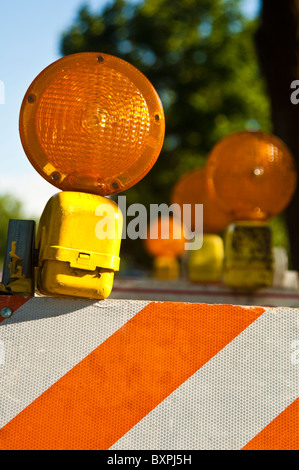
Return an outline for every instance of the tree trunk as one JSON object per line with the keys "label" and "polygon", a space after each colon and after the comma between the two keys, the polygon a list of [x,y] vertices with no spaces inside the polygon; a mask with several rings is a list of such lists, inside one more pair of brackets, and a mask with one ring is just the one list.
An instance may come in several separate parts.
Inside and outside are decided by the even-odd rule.
{"label": "tree trunk", "polygon": [[[292,104],[291,95],[295,90],[291,88],[291,83],[295,80],[299,80],[299,0],[263,0],[260,25],[256,35],[256,46],[261,68],[266,80],[270,97],[272,110],[273,133],[282,139],[292,152],[299,170],[299,104]],[[290,239],[291,263],[291,268],[299,271],[299,180],[298,187],[292,201],[285,212]]]}

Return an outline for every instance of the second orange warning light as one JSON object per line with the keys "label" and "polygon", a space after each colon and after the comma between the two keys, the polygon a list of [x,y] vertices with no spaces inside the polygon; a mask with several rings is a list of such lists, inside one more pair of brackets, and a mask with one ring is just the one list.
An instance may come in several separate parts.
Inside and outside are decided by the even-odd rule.
{"label": "second orange warning light", "polygon": [[240,131],[232,134],[222,139],[212,150],[206,164],[207,178],[209,189],[219,207],[228,213],[233,220],[254,220],[266,221],[279,214],[286,208],[293,196],[297,182],[297,174],[294,159],[286,145],[277,137],[269,133],[258,131]]}

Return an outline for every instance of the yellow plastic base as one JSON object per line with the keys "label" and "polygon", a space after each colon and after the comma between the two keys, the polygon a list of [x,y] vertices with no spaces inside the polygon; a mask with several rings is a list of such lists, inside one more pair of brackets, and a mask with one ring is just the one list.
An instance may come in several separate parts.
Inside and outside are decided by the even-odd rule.
{"label": "yellow plastic base", "polygon": [[178,260],[174,257],[167,257],[159,256],[154,259],[153,278],[160,280],[175,280],[179,278],[180,268]]}
{"label": "yellow plastic base", "polygon": [[226,233],[225,242],[224,284],[234,288],[252,290],[263,287],[271,287],[273,279],[272,235],[270,227],[264,223],[258,222],[238,222],[229,226]]}
{"label": "yellow plastic base", "polygon": [[221,281],[223,272],[224,247],[222,238],[220,236],[211,234],[203,234],[203,246],[198,250],[190,251],[187,267],[187,274],[190,281],[204,283],[217,282]]}
{"label": "yellow plastic base", "polygon": [[71,268],[68,263],[58,261],[46,260],[39,272],[38,282],[39,288],[39,292],[44,295],[55,296],[68,296],[81,297],[101,300],[107,298],[110,294],[113,286],[114,276],[114,272],[110,270],[105,270],[100,268],[92,272],[79,269]]}
{"label": "yellow plastic base", "polygon": [[[70,296],[97,299],[103,299],[109,296],[113,287],[114,273],[119,267],[119,255],[122,226],[122,216],[118,207],[113,201],[100,196],[82,193],[70,192],[60,192],[51,198],[47,204],[40,220],[37,237],[37,247],[39,251],[39,266],[37,274],[37,289],[42,295],[63,296]],[[105,216],[105,212],[100,216],[100,207],[108,209],[110,221],[110,229],[113,228],[113,237],[99,239],[99,223]]]}

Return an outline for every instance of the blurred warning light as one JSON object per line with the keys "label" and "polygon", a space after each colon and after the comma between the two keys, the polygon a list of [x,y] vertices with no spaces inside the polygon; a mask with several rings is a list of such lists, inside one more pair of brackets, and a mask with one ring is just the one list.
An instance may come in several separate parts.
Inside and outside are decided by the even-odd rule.
{"label": "blurred warning light", "polygon": [[144,241],[146,249],[151,256],[178,257],[181,257],[184,252],[186,239],[185,237],[186,229],[180,220],[169,216],[164,216],[152,222],[148,231],[147,237]]}
{"label": "blurred warning light", "polygon": [[224,231],[229,224],[231,219],[225,210],[218,205],[210,195],[207,187],[206,174],[205,168],[200,167],[183,174],[173,188],[171,196],[171,204],[178,204],[183,212],[185,204],[190,204],[192,209],[191,212],[191,230],[196,232],[195,207],[196,204],[203,204],[203,232],[209,234],[216,234]]}
{"label": "blurred warning light", "polygon": [[46,68],[37,76],[28,89],[22,103],[19,122],[21,141],[27,156],[32,165],[46,180],[62,190],[87,192],[104,196],[124,191],[138,182],[148,173],[158,158],[164,141],[165,122],[162,104],[156,91],[147,78],[133,66],[121,59],[107,54],[89,52],[70,55],[58,60]]}
{"label": "blurred warning light", "polygon": [[218,205],[229,214],[232,220],[255,220],[266,221],[281,213],[291,201],[297,185],[297,173],[294,158],[284,143],[277,137],[271,134],[259,131],[242,131],[231,134],[220,141],[212,150],[207,162],[206,168],[208,185],[210,193]]}

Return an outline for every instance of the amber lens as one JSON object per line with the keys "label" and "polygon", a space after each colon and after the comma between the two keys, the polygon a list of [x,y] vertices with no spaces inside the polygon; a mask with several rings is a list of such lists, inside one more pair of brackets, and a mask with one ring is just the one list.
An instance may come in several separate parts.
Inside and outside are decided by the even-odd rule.
{"label": "amber lens", "polygon": [[64,57],[43,70],[33,82],[25,94],[20,113],[20,136],[25,151],[30,161],[37,171],[48,181],[60,189],[82,191],[104,195],[117,193],[131,187],[144,177],[153,166],[161,150],[164,137],[165,123],[162,105],[156,91],[146,77],[129,63],[113,56],[97,53],[81,53]]}
{"label": "amber lens", "polygon": [[222,232],[228,225],[230,223],[231,219],[227,213],[219,207],[211,197],[207,189],[206,172],[204,168],[198,168],[191,171],[182,176],[174,187],[171,196],[171,203],[179,204],[181,209],[181,214],[183,214],[183,205],[187,204],[191,204],[191,227],[192,231],[196,231],[195,214],[195,204],[203,204],[203,232],[206,233],[214,234]]}
{"label": "amber lens", "polygon": [[[147,236],[148,238],[144,240],[147,251],[153,256],[162,256],[179,257],[183,254],[185,241],[184,232],[184,228],[181,222],[177,219],[170,217],[161,217],[154,223],[150,226]],[[157,238],[151,238],[151,233],[157,233]]]}
{"label": "amber lens", "polygon": [[225,210],[229,212],[234,220],[267,220],[277,215],[289,204],[296,187],[297,175],[294,160],[289,150],[281,140],[270,134],[257,131],[245,131],[232,134],[219,142],[212,151],[208,159],[206,167],[209,189],[217,202]]}

